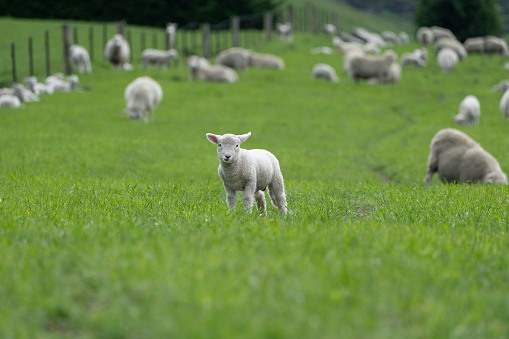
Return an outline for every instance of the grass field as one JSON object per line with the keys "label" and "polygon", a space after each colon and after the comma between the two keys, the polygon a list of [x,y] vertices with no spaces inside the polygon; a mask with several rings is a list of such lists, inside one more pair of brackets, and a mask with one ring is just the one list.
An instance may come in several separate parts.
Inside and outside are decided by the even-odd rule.
{"label": "grass field", "polygon": [[[276,53],[285,59],[286,69],[282,72],[249,68],[234,85],[187,82],[188,71],[182,66],[165,71],[115,71],[103,62],[94,62],[92,74],[80,76],[82,92],[53,94],[17,110],[0,110],[0,338],[505,338],[509,337],[509,188],[497,185],[442,185],[435,177],[431,188],[423,184],[430,140],[439,129],[456,126],[452,118],[464,96],[474,93],[481,101],[481,125],[461,128],[498,159],[505,172],[509,169],[509,123],[497,108],[501,95],[489,89],[507,76],[503,58],[471,56],[448,75],[441,74],[433,56],[425,69],[404,68],[401,83],[391,86],[355,85],[343,74],[341,56],[310,55],[309,48],[330,44],[330,37],[298,34],[293,43],[270,42],[257,51]],[[205,133],[249,133],[253,134],[242,147],[270,149],[279,159],[285,180],[290,216],[281,218],[272,205],[266,218],[240,210],[228,214],[222,184],[217,174],[218,161],[215,147],[205,138]],[[123,113],[123,91],[128,83],[140,75],[150,75],[162,85],[165,95],[152,124],[129,120]],[[317,62],[327,62],[337,69],[341,79],[339,84],[311,81],[310,69]],[[399,54],[418,45],[396,47]]]}

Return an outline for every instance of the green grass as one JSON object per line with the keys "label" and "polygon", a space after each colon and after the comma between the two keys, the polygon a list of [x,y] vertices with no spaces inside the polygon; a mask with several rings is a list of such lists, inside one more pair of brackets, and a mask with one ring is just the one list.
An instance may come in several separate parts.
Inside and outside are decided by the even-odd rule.
{"label": "green grass", "polygon": [[[292,44],[274,41],[256,49],[281,55],[287,64],[284,71],[248,69],[235,85],[187,82],[188,71],[182,66],[165,71],[114,72],[102,61],[95,61],[92,74],[79,76],[83,91],[42,96],[39,103],[26,103],[24,108],[0,110],[0,338],[428,338],[505,338],[509,336],[509,257],[508,252],[509,188],[497,185],[442,185],[435,177],[431,188],[423,184],[430,140],[440,128],[457,127],[452,118],[465,94],[476,94],[482,103],[481,125],[461,128],[497,158],[504,170],[509,169],[507,156],[509,123],[497,108],[501,95],[489,89],[505,77],[504,58],[471,56],[448,75],[441,74],[433,56],[425,69],[404,68],[401,83],[391,86],[354,85],[342,71],[341,56],[310,55],[309,48],[331,43],[329,37],[298,34]],[[241,207],[235,212],[227,212],[215,147],[205,139],[205,133],[242,133],[253,132],[243,147],[269,149],[279,158],[285,180],[290,215],[284,218],[270,205],[267,218],[245,214]],[[130,120],[123,114],[123,90],[135,77],[147,74],[159,81],[165,93],[152,125]],[[337,69],[341,79],[339,84],[311,81],[310,69],[317,62],[327,62]],[[397,47],[399,54],[418,45]]]}

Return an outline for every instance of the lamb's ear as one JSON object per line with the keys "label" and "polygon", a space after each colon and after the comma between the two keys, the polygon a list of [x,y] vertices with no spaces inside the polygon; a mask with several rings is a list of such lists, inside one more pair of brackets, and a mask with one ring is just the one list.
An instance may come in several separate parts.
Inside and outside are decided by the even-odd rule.
{"label": "lamb's ear", "polygon": [[218,139],[220,136],[221,135],[210,134],[212,133],[207,133],[206,136],[208,140],[212,143],[216,144],[218,143]]}
{"label": "lamb's ear", "polygon": [[248,134],[238,135],[238,136],[240,140],[240,143],[242,143],[248,139],[251,134],[251,132],[246,133]]}

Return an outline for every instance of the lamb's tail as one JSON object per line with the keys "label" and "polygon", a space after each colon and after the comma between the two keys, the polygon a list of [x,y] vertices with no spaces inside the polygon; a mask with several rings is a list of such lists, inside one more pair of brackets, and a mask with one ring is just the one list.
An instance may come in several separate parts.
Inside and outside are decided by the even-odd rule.
{"label": "lamb's tail", "polygon": [[283,177],[281,173],[278,173],[271,184],[268,187],[268,191],[271,202],[273,206],[279,209],[282,214],[286,214],[286,198],[285,194]]}

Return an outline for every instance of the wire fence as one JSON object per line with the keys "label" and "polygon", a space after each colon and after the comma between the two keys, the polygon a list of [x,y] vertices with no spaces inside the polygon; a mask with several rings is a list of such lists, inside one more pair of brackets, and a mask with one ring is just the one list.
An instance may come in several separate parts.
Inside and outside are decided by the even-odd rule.
{"label": "wire fence", "polygon": [[198,55],[209,58],[230,47],[255,48],[273,38],[276,23],[291,22],[295,32],[303,32],[320,33],[322,24],[333,23],[338,27],[338,13],[320,9],[309,2],[301,6],[286,5],[269,12],[251,15],[233,17],[214,25],[200,22],[192,22],[178,28],[174,45],[170,47],[165,29],[134,26],[126,26],[125,22],[81,23],[66,24],[59,28],[53,28],[10,43],[0,46],[0,87],[8,86],[16,82],[22,82],[24,78],[32,75],[43,78],[57,72],[69,73],[68,49],[70,44],[79,44],[87,49],[92,62],[104,61],[103,51],[107,41],[116,33],[123,34],[131,47],[131,63],[136,64],[141,61],[141,52],[147,48],[161,49],[176,48],[181,56]]}

